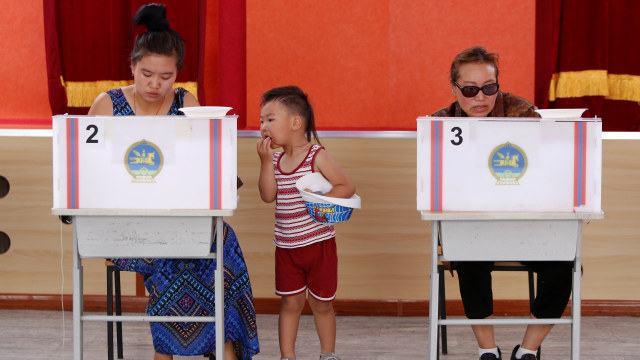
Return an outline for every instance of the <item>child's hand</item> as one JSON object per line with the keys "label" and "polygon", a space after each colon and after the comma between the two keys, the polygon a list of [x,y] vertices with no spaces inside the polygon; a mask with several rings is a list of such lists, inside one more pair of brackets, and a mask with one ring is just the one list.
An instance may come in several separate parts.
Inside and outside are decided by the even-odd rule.
{"label": "child's hand", "polygon": [[265,162],[266,161],[271,162],[273,156],[273,152],[271,147],[272,141],[270,137],[266,136],[264,136],[258,141],[257,146],[257,151],[261,161]]}
{"label": "child's hand", "polygon": [[324,195],[324,193],[320,191],[313,191],[313,190],[309,188],[304,188],[306,189],[302,189],[306,192],[315,194],[320,195]]}
{"label": "child's hand", "polygon": [[272,160],[273,156],[273,152],[271,148],[272,143],[271,138],[267,136],[263,136],[257,143],[257,151],[260,158],[261,159],[260,172],[258,183],[261,199],[266,202],[269,203],[273,202],[276,198],[277,194],[277,185],[274,174],[274,168]]}

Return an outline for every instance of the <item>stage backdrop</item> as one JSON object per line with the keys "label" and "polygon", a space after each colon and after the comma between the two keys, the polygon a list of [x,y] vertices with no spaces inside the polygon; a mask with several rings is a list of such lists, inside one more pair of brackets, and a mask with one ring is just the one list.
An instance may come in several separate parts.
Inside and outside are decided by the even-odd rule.
{"label": "stage backdrop", "polygon": [[637,25],[640,20],[640,2],[633,0],[594,0],[587,3],[580,0],[538,0],[536,6],[536,105],[542,108],[589,108],[584,116],[597,116],[603,118],[603,131],[640,131],[640,67],[637,60],[640,56],[640,39],[637,35]]}
{"label": "stage backdrop", "polygon": [[[463,48],[479,44],[500,53],[501,88],[533,100],[535,67],[535,103],[541,107],[588,107],[591,115],[602,116],[604,130],[639,130],[640,74],[632,62],[640,55],[640,40],[633,36],[640,11],[638,2],[632,0],[580,2],[576,0],[531,0],[515,2],[506,7],[498,3],[481,4],[468,0],[453,3],[433,1],[372,0],[365,3],[336,1],[235,1],[197,0],[198,14],[188,18],[206,28],[205,35],[189,42],[191,47],[204,42],[205,61],[198,63],[198,76],[203,73],[205,93],[197,91],[201,104],[233,106],[241,128],[248,117],[250,128],[258,128],[259,96],[272,86],[296,83],[309,92],[318,113],[319,127],[349,129],[414,129],[416,116],[428,114],[454,100],[448,89],[447,70],[454,55]],[[1,0],[0,27],[4,52],[0,53],[1,81],[0,97],[7,100],[0,109],[0,127],[50,127],[50,114],[64,112],[66,94],[61,82],[74,80],[60,77],[64,64],[56,50],[45,51],[45,17],[49,28],[57,29],[55,11],[62,4],[51,0],[41,2]],[[131,36],[115,54],[120,67],[127,70],[129,48],[133,40]],[[100,16],[92,26],[106,36],[125,31],[103,25]],[[167,1],[171,26],[178,26],[183,7],[173,12],[173,1]],[[129,4],[129,19],[140,0],[109,4],[109,10]],[[60,33],[47,31],[47,43],[59,44]],[[80,33],[81,18],[73,18],[69,24]],[[98,73],[111,71],[96,64],[93,69],[97,80]],[[91,45],[84,41],[76,50],[86,53]],[[49,88],[55,105],[49,106]],[[50,59],[48,75],[45,53]],[[106,3],[92,0],[89,5]],[[195,0],[184,6],[194,6]]]}
{"label": "stage backdrop", "polygon": [[[248,128],[258,128],[259,96],[271,87],[296,83],[310,94],[318,116],[318,126],[323,129],[415,129],[415,118],[428,114],[454,101],[448,85],[448,69],[455,54],[465,48],[480,44],[501,54],[501,88],[533,100],[535,12],[535,0],[513,2],[510,6],[465,0],[454,3],[438,1],[375,0],[363,2],[328,1],[267,1],[247,0],[229,1],[207,0],[204,11],[198,0],[198,15],[190,17],[191,23],[206,18],[204,43],[205,61],[197,66],[203,68],[205,93],[197,92],[201,104],[232,106],[239,117],[240,129],[248,119]],[[0,79],[6,86],[0,89],[1,98],[12,100],[0,109],[0,126],[11,125],[33,127],[33,118],[43,127],[50,127],[50,116],[63,110],[50,111],[44,42],[43,13],[52,14],[43,7],[43,2],[1,0],[0,29],[7,34],[19,34],[4,37],[5,50],[0,56],[0,65],[9,71],[0,74]],[[129,48],[120,48],[117,52],[119,64],[127,70]],[[179,26],[176,18],[183,10],[174,11],[171,1],[167,1],[171,26]],[[64,82],[79,81],[96,81],[100,68],[95,65],[96,77],[88,80],[63,77]],[[117,31],[97,23],[92,27],[107,34]],[[49,84],[61,86],[60,76],[51,72]],[[130,18],[139,2],[128,1]],[[77,51],[86,52],[90,45],[81,42]],[[57,2],[50,2],[47,9],[55,8]],[[125,46],[131,46],[133,40],[130,36]],[[91,0],[86,3],[110,3]],[[123,2],[109,6],[120,7]]]}
{"label": "stage backdrop", "polygon": [[[101,1],[72,0],[64,1],[44,0],[45,39],[47,54],[48,82],[51,106],[53,114],[59,114],[67,111],[72,114],[85,114],[95,98],[101,92],[133,83],[130,66],[130,56],[136,34],[146,30],[143,25],[134,29],[132,22],[133,15],[143,5],[150,2],[146,0]],[[165,4],[170,27],[179,32],[185,41],[186,52],[184,66],[178,75],[175,87],[182,86],[198,97],[197,85],[199,54],[199,41],[205,28],[204,24],[200,26],[199,10],[202,6],[204,14],[205,1],[164,0],[159,2]]]}

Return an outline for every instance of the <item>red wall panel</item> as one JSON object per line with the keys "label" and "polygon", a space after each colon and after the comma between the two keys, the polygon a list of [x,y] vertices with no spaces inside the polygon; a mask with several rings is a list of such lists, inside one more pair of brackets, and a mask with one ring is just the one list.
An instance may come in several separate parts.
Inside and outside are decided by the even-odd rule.
{"label": "red wall panel", "polygon": [[533,0],[504,3],[481,3],[469,0],[451,2],[435,1],[379,0],[348,2],[338,0],[312,1],[265,1],[249,0],[247,6],[247,102],[248,126],[254,128],[259,125],[259,96],[272,87],[291,84],[299,85],[309,94],[315,108],[319,128],[352,128],[415,129],[415,118],[435,111],[454,101],[448,83],[448,70],[454,56],[462,49],[480,44],[500,54],[500,89],[520,95],[533,101],[534,61],[535,4]]}
{"label": "red wall panel", "polygon": [[43,6],[42,1],[16,1],[0,0],[0,29],[2,50],[0,56],[0,119],[49,119],[51,115],[49,103],[47,84],[47,70],[45,53]]}

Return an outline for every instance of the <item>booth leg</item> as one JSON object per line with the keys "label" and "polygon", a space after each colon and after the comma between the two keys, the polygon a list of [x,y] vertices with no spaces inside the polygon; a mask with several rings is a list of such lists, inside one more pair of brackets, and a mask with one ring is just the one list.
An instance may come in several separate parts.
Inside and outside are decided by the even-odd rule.
{"label": "booth leg", "polygon": [[[113,315],[113,292],[112,294],[113,286],[113,278],[114,268],[108,265],[106,270],[107,280],[107,316]],[[107,356],[108,360],[114,360],[113,342],[113,322],[109,321],[107,323]]]}
{"label": "booth leg", "polygon": [[[116,315],[122,315],[121,292],[121,288],[120,271],[114,271],[115,283],[115,297],[116,295],[115,306],[116,310],[115,311]],[[123,359],[123,347],[122,326],[122,322],[116,322],[116,334],[117,356],[118,359]]]}
{"label": "booth leg", "polygon": [[225,331],[224,314],[224,272],[223,249],[224,234],[223,227],[223,221],[222,217],[215,217],[216,245],[216,259],[215,282],[215,316],[216,338],[216,358],[219,359],[224,360]]}
{"label": "booth leg", "polygon": [[438,316],[439,282],[439,275],[437,270],[438,254],[438,232],[440,222],[436,220],[432,220],[432,233],[431,264],[430,289],[431,287],[429,306],[430,306],[429,313],[429,354],[428,359],[435,360],[438,356]]}
{"label": "booth leg", "polygon": [[571,359],[576,360],[580,358],[580,337],[581,315],[581,278],[582,274],[581,255],[582,238],[581,240],[582,230],[582,221],[578,219],[578,224],[576,253],[576,257],[574,263],[572,298],[572,308],[571,312],[572,317],[571,336],[572,336],[571,343]]}
{"label": "booth leg", "polygon": [[83,303],[83,281],[82,264],[78,249],[78,243],[76,227],[77,221],[73,221],[73,338],[74,360],[82,360],[83,356],[83,327],[82,323]]}

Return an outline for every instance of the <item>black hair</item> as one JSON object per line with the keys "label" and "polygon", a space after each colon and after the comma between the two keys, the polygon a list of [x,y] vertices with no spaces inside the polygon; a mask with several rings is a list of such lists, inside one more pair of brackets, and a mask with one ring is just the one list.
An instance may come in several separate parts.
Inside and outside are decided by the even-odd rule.
{"label": "black hair", "polygon": [[305,120],[305,134],[307,141],[312,141],[312,137],[319,145],[320,143],[315,126],[314,114],[313,109],[308,99],[308,95],[303,92],[299,87],[291,85],[290,86],[276,87],[264,93],[261,98],[261,107],[272,101],[277,101],[284,105],[290,113],[299,115]]}
{"label": "black hair", "polygon": [[147,29],[147,31],[138,35],[135,40],[133,50],[131,56],[131,61],[134,65],[143,57],[150,54],[156,54],[176,57],[176,64],[178,72],[183,67],[185,52],[184,41],[179,33],[171,29],[169,23],[166,18],[167,14],[165,6],[160,4],[152,3],[143,6],[137,11],[133,19],[134,30],[139,25],[144,25]]}
{"label": "black hair", "polygon": [[483,46],[476,46],[464,50],[458,54],[457,54],[452,63],[450,71],[450,79],[451,85],[458,80],[460,67],[465,64],[472,63],[485,63],[493,66],[495,70],[496,82],[498,79],[498,53],[489,53]]}

